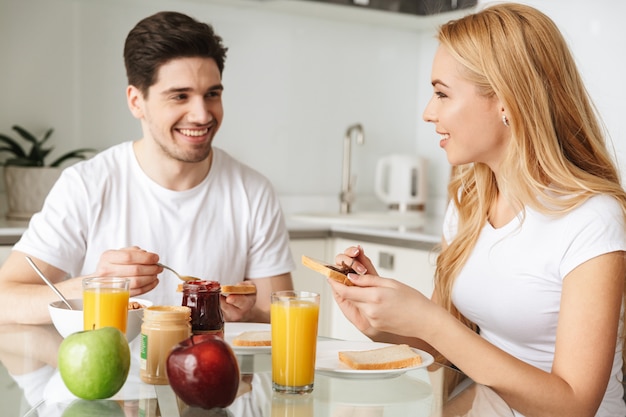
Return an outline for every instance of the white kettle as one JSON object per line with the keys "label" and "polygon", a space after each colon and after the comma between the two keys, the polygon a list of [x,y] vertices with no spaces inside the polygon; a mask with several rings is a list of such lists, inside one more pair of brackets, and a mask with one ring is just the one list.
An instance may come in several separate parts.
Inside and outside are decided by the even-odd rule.
{"label": "white kettle", "polygon": [[426,160],[418,156],[397,154],[395,155],[389,155],[380,159],[377,164],[375,179],[375,193],[389,208],[401,211],[414,210],[424,210],[427,189],[426,166]]}

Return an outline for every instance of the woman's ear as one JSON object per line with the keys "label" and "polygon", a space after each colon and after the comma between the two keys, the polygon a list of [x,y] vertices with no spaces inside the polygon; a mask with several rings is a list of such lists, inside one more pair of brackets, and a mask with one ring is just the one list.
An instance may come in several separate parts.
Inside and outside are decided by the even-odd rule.
{"label": "woman's ear", "polygon": [[144,115],[143,108],[144,102],[142,93],[135,86],[129,85],[126,91],[127,98],[127,102],[129,109],[134,117],[138,119],[142,119]]}
{"label": "woman's ear", "polygon": [[510,116],[507,111],[503,104],[499,99],[498,101],[499,113],[499,117],[502,121],[502,123],[507,127],[511,126],[510,125]]}

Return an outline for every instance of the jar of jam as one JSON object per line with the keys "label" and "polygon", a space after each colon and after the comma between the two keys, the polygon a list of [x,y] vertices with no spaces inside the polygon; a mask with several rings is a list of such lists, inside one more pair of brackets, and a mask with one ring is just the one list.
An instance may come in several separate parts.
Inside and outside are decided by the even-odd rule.
{"label": "jar of jam", "polygon": [[162,385],[168,384],[166,372],[166,362],[170,352],[177,344],[191,336],[190,315],[191,311],[188,307],[178,306],[152,306],[144,309],[143,323],[141,327],[140,370],[140,379],[147,384]]}
{"label": "jar of jam", "polygon": [[221,285],[216,281],[188,281],[183,284],[183,292],[182,305],[191,308],[191,325],[193,334],[216,334],[223,338],[224,336],[224,320],[220,305]]}

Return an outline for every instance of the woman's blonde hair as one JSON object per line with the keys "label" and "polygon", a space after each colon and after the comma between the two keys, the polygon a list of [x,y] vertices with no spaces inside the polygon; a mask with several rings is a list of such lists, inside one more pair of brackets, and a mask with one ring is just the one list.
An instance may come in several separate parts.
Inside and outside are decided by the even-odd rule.
{"label": "woman's blonde hair", "polygon": [[575,62],[562,35],[552,20],[532,7],[516,4],[499,4],[442,25],[438,33],[438,41],[461,65],[463,73],[481,95],[488,97],[497,96],[505,108],[511,131],[511,140],[498,174],[499,185],[490,168],[481,162],[453,167],[448,189],[449,196],[458,211],[458,235],[439,255],[436,268],[437,296],[446,308],[469,326],[476,327],[458,313],[451,300],[453,283],[474,247],[481,230],[488,220],[488,212],[500,191],[517,210],[529,207],[544,213],[557,215],[567,213],[594,195],[605,194],[613,196],[621,203],[626,216],[626,195],[621,185],[618,171],[607,148],[601,123],[576,67]]}

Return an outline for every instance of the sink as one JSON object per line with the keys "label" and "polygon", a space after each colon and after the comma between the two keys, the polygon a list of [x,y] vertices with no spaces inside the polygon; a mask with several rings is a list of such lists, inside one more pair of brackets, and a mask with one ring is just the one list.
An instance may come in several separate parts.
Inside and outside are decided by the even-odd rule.
{"label": "sink", "polygon": [[360,226],[367,227],[392,227],[415,228],[423,226],[425,216],[423,212],[377,211],[363,211],[361,212],[348,213],[324,212],[296,213],[291,216],[292,220],[328,225]]}

